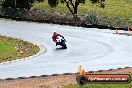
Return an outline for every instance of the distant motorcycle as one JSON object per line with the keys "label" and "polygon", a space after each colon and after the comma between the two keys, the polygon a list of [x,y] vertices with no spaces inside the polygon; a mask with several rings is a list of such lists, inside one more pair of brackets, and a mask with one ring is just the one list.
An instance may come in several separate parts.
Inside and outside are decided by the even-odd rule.
{"label": "distant motorcycle", "polygon": [[57,36],[56,43],[56,47],[58,45],[62,46],[63,49],[67,49],[66,41],[64,37],[62,36]]}

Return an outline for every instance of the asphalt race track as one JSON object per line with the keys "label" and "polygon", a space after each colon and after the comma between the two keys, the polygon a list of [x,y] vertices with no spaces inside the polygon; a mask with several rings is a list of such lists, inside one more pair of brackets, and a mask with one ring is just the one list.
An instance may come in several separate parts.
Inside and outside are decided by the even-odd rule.
{"label": "asphalt race track", "polygon": [[[26,59],[19,60],[3,63],[0,64],[0,79],[10,78],[25,77],[33,76],[46,75],[54,74],[69,73],[73,73],[77,72],[77,66],[82,65],[86,71],[91,71],[111,69],[117,68],[121,67],[132,66],[132,37],[128,36],[121,35],[117,35],[113,34],[113,31],[109,30],[93,29],[78,27],[63,26],[59,25],[51,24],[41,24],[24,22],[8,21],[0,21],[0,34],[3,35],[19,38],[33,43],[39,45],[41,49],[41,51],[37,54],[33,56],[25,58]],[[51,38],[52,34],[55,30],[56,31],[60,33],[66,38],[67,42],[68,49],[62,50],[64,49],[55,49],[60,47],[56,47]]]}

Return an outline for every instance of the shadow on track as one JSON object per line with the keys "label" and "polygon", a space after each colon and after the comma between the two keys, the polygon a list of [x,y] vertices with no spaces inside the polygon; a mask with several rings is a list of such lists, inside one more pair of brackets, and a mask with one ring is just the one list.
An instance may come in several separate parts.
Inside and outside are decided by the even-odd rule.
{"label": "shadow on track", "polygon": [[58,47],[60,48],[56,48],[55,50],[66,50],[68,48]]}

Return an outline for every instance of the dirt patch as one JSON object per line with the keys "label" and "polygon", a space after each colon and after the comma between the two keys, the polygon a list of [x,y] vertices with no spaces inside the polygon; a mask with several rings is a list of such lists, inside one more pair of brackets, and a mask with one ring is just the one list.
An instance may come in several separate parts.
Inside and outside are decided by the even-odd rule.
{"label": "dirt patch", "polygon": [[[23,79],[7,80],[0,80],[0,88],[62,88],[67,85],[71,84],[75,84],[76,82],[76,74],[71,74],[73,75],[65,75],[51,76],[43,77],[29,78]],[[132,72],[132,68],[118,68],[118,69],[102,70],[94,72],[89,72],[90,74],[94,73],[101,74],[126,74]]]}
{"label": "dirt patch", "polygon": [[22,79],[10,80],[6,80],[0,81],[0,88],[61,88],[65,85],[71,84],[75,84],[76,83],[75,78],[77,76],[73,75],[59,75],[61,76],[56,76],[42,77],[32,78]]}

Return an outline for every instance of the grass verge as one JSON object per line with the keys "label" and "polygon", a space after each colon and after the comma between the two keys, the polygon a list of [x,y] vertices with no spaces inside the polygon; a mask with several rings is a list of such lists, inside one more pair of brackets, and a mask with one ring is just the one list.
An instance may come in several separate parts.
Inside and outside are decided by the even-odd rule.
{"label": "grass verge", "polygon": [[0,63],[3,62],[14,60],[19,59],[33,55],[39,52],[40,48],[36,45],[33,44],[26,41],[24,41],[19,39],[9,38],[11,37],[0,36]]}

